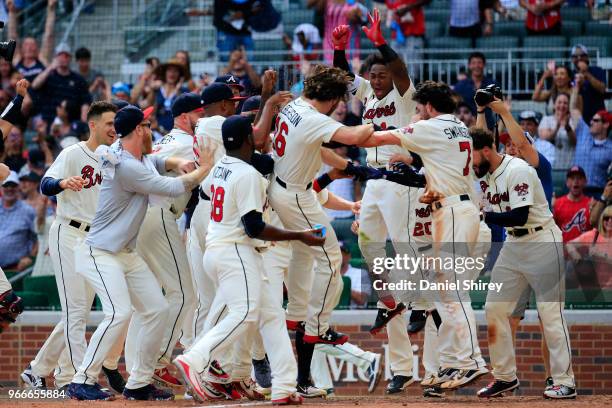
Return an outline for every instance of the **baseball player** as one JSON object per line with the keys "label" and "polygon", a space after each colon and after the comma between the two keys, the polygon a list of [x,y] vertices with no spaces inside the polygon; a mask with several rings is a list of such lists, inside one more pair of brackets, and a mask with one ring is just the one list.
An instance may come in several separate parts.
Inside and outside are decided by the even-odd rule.
{"label": "baseball player", "polygon": [[[86,325],[95,293],[91,287],[82,276],[76,273],[75,256],[75,249],[86,237],[95,213],[102,177],[99,161],[94,153],[98,146],[112,144],[116,137],[113,122],[117,108],[108,102],[97,102],[91,105],[87,115],[90,137],[86,142],[80,142],[61,151],[57,158],[45,174],[41,182],[41,193],[50,196],[57,196],[57,214],[49,232],[49,253],[53,262],[62,312],[62,317],[39,351],[34,359],[20,376],[26,384],[34,388],[45,388],[45,378],[59,364],[55,379],[55,385],[59,388],[66,387],[71,381],[83,359],[87,345],[85,338]],[[124,333],[104,363],[104,371],[112,388],[121,393],[125,382],[116,368],[123,348]],[[63,352],[67,358],[61,358]]]}
{"label": "baseball player", "polygon": [[83,275],[94,289],[103,306],[104,318],[92,336],[83,360],[68,389],[70,398],[86,400],[99,400],[112,399],[112,395],[96,387],[95,383],[103,361],[111,348],[128,324],[132,314],[132,308],[142,323],[137,340],[139,346],[123,395],[128,399],[147,400],[172,399],[174,394],[155,388],[151,383],[163,339],[168,313],[168,305],[153,274],[140,256],[135,252],[137,236],[146,212],[150,194],[178,197],[197,186],[208,173],[212,159],[212,150],[206,149],[200,151],[200,168],[176,178],[160,176],[158,172],[173,171],[187,171],[193,167],[193,163],[179,158],[162,158],[150,154],[152,150],[152,137],[149,118],[152,109],[142,112],[139,108],[130,105],[118,111],[114,119],[114,127],[119,139],[112,146],[101,146],[95,151],[102,163],[103,179],[96,212],[87,239],[78,246],[74,261],[79,266],[77,273]]}
{"label": "baseball player", "polygon": [[222,298],[228,309],[227,315],[216,325],[196,342],[187,353],[176,358],[175,363],[194,395],[204,401],[207,397],[202,387],[200,374],[205,370],[216,354],[221,352],[240,336],[248,336],[254,327],[259,326],[270,361],[273,374],[272,391],[272,403],[283,405],[301,403],[301,398],[295,392],[295,362],[284,322],[280,314],[274,311],[280,306],[273,304],[268,285],[263,279],[263,267],[262,258],[258,250],[263,244],[261,240],[299,240],[306,245],[322,245],[326,238],[315,236],[323,230],[290,231],[276,228],[263,222],[262,216],[266,203],[267,182],[256,169],[249,164],[254,151],[254,141],[250,119],[238,115],[228,118],[222,125],[223,143],[227,153],[215,166],[203,184],[205,191],[210,193],[211,208],[210,221],[204,258],[205,269],[217,285],[217,296]]}
{"label": "baseball player", "polygon": [[[451,96],[450,88],[445,84],[426,81],[418,86],[413,98],[417,103],[417,111],[423,119],[402,129],[376,132],[367,143],[371,146],[391,144],[400,145],[420,155],[426,170],[427,189],[432,202],[433,215],[431,229],[435,256],[453,257],[469,255],[470,246],[477,242],[480,228],[474,185],[473,171],[471,167],[471,141],[466,126],[452,115],[455,104]],[[475,320],[468,291],[443,287],[437,293],[440,297],[435,303],[442,320],[439,334],[440,368],[436,381],[444,388],[444,383],[452,384],[453,388],[465,386],[488,372],[479,348]],[[441,282],[455,282],[459,277],[454,269],[441,269],[436,271],[436,279]]]}
{"label": "baseball player", "polygon": [[[495,397],[519,387],[509,318],[519,297],[528,285],[534,289],[538,311],[551,357],[550,362],[553,385],[546,388],[543,394],[545,398],[564,399],[576,397],[575,382],[572,368],[569,335],[562,311],[564,306],[564,268],[561,231],[554,222],[541,184],[534,169],[521,159],[497,153],[492,134],[486,130],[478,129],[470,131],[473,141],[473,164],[476,174],[484,178],[481,186],[490,206],[483,212],[484,220],[488,223],[504,226],[509,235],[492,271],[491,282],[503,284],[502,290],[489,289],[485,308],[488,326],[489,344],[494,381],[478,392],[479,397]],[[520,265],[515,261],[521,259]]]}
{"label": "baseball player", "polygon": [[[174,346],[180,336],[184,320],[190,310],[195,308],[196,296],[187,260],[186,249],[181,237],[176,220],[181,216],[191,196],[189,191],[175,198],[151,195],[149,207],[138,236],[137,250],[154,274],[164,290],[165,297],[169,305],[169,319],[165,326],[166,332],[153,378],[170,386],[181,386],[180,381],[171,374],[166,367],[170,362]],[[152,154],[161,158],[176,157],[189,161],[194,161],[193,139],[194,129],[197,121],[204,115],[200,95],[192,93],[186,93],[177,97],[171,108],[174,119],[174,127],[167,135],[154,145]],[[132,366],[137,348],[137,334],[143,324],[135,314],[130,323],[125,353],[128,371]],[[162,174],[172,177],[178,176],[178,172],[171,171]]]}
{"label": "baseball player", "polygon": [[[379,49],[379,55],[372,55],[369,59],[369,81],[356,75],[351,93],[365,105],[361,123],[372,123],[378,129],[391,129],[400,128],[409,124],[415,112],[416,103],[412,99],[415,89],[403,61],[387,43],[382,33],[379,12],[375,9],[373,15],[369,15],[370,27],[363,27],[367,38]],[[375,258],[384,258],[386,254],[385,248],[387,236],[391,238],[397,253],[406,253],[405,243],[411,241],[408,229],[410,207],[405,206],[410,196],[416,194],[416,189],[382,179],[368,182],[363,198],[360,219],[359,247],[371,272]],[[400,315],[406,308],[405,303],[396,303],[391,294],[386,291],[378,291],[380,301],[377,319],[370,332],[374,334],[386,327],[389,346],[389,357],[393,377],[387,388],[388,393],[400,392],[412,383],[412,370],[413,354],[404,320]],[[369,166],[381,169],[389,169],[391,164],[396,161],[412,162],[412,158],[407,150],[400,146],[391,146],[367,148],[367,162]],[[349,26],[344,25],[336,28],[333,33],[334,51],[334,64],[348,71],[348,63],[344,52],[349,38]]]}

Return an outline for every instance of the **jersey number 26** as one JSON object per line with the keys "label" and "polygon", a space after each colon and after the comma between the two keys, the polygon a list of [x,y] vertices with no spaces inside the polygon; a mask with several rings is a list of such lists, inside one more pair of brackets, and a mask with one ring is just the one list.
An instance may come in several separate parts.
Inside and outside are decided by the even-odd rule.
{"label": "jersey number 26", "polygon": [[215,188],[215,186],[211,184],[211,219],[216,222],[221,222],[223,218],[223,205],[225,192],[223,187],[219,187]]}
{"label": "jersey number 26", "polygon": [[277,116],[275,127],[275,133],[273,143],[273,147],[277,155],[281,157],[284,155],[286,143],[286,138],[288,130],[288,126],[286,122],[281,122],[279,117]]}

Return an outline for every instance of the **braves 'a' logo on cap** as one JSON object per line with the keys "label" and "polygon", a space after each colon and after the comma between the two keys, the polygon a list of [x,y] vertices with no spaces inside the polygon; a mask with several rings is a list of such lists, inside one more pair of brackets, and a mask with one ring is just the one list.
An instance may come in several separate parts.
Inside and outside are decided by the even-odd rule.
{"label": "braves 'a' logo on cap", "polygon": [[514,187],[514,191],[516,191],[519,197],[520,196],[524,196],[528,194],[528,188],[529,188],[528,184],[524,183],[520,184],[519,184]]}
{"label": "braves 'a' logo on cap", "polygon": [[230,75],[228,79],[227,78],[226,83],[231,84],[238,84],[238,82],[233,75]]}

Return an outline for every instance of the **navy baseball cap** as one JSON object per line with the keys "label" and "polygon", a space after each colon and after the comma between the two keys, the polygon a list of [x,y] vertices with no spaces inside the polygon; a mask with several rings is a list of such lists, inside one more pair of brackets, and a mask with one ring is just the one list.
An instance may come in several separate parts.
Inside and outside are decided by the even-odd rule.
{"label": "navy baseball cap", "polygon": [[234,96],[232,90],[228,85],[220,83],[212,83],[203,90],[201,94],[201,104],[204,106],[223,101],[223,100],[238,101],[246,99],[246,97],[238,96]]}
{"label": "navy baseball cap", "polygon": [[567,171],[566,178],[569,178],[576,175],[586,179],[586,174],[583,168],[579,166],[575,165],[574,165]]}
{"label": "navy baseball cap", "polygon": [[244,90],[244,87],[235,76],[229,74],[227,75],[223,75],[216,78],[215,77],[214,83],[222,83],[239,88],[241,92],[242,91]]}
{"label": "navy baseball cap", "polygon": [[261,99],[261,96],[257,95],[250,97],[246,99],[242,106],[241,113],[246,113],[248,112],[255,113],[259,111]]}
{"label": "navy baseball cap", "polygon": [[40,182],[42,178],[41,176],[36,173],[32,171],[29,172],[24,174],[19,177],[20,182],[21,181],[23,180],[25,181]]}
{"label": "navy baseball cap", "polygon": [[149,118],[154,110],[152,106],[143,111],[135,105],[129,105],[117,111],[114,121],[115,130],[119,138],[126,136],[135,130],[138,125],[144,120]]}
{"label": "navy baseball cap", "polygon": [[174,119],[184,113],[188,113],[199,109],[202,110],[203,106],[202,101],[200,95],[193,93],[185,93],[178,96],[173,103],[171,108]]}
{"label": "navy baseball cap", "polygon": [[123,100],[119,99],[113,99],[112,98],[111,103],[117,107],[117,110],[123,109],[125,107],[130,105],[129,103]]}
{"label": "navy baseball cap", "polygon": [[222,137],[224,146],[226,150],[234,150],[240,148],[243,142],[253,131],[251,119],[247,117],[239,115],[232,115],[225,120],[222,125]]}

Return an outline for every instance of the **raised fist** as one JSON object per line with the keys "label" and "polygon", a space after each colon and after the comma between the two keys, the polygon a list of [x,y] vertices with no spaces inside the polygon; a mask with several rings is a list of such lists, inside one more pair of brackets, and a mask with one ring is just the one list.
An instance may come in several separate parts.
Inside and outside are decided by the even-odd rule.
{"label": "raised fist", "polygon": [[345,50],[348,44],[350,36],[350,29],[348,25],[340,25],[335,28],[332,33],[332,43],[334,47],[334,50]]}

